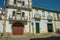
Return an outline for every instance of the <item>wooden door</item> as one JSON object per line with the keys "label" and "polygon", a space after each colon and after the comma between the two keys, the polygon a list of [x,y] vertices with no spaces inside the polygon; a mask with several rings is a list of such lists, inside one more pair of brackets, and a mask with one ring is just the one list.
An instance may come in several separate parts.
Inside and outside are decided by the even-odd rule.
{"label": "wooden door", "polygon": [[51,24],[47,24],[48,30],[48,32],[53,32],[53,25]]}
{"label": "wooden door", "polygon": [[22,23],[15,23],[17,24],[13,24],[12,29],[13,35],[23,35],[24,29],[24,27]]}
{"label": "wooden door", "polygon": [[39,33],[40,31],[39,27],[39,23],[36,23],[36,33]]}

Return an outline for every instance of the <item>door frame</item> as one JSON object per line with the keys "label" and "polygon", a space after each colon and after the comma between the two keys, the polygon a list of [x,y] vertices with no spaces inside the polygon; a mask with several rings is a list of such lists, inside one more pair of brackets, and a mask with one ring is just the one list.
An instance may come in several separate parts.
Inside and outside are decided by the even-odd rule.
{"label": "door frame", "polygon": [[14,36],[13,32],[13,28],[12,27],[14,26],[12,25],[17,22],[21,22],[23,25],[23,36],[24,34],[24,26],[23,22],[19,21],[14,21],[16,22],[12,23],[11,30],[12,28],[12,36],[13,34]]}
{"label": "door frame", "polygon": [[55,32],[54,31],[53,23],[47,23],[47,31],[49,34],[48,29],[48,24],[52,24],[52,32],[49,33]]}
{"label": "door frame", "polygon": [[39,33],[36,32],[37,31],[35,30],[36,34],[39,34],[40,33],[40,23],[39,22],[35,22],[35,29],[36,29],[36,23],[38,23],[39,25]]}

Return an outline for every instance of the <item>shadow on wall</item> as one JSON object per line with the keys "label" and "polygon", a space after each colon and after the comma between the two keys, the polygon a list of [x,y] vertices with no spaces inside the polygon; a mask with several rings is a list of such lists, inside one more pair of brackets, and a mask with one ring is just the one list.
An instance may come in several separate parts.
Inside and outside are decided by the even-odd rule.
{"label": "shadow on wall", "polygon": [[41,38],[32,38],[29,40],[60,40],[60,37],[56,36],[51,36],[53,37]]}

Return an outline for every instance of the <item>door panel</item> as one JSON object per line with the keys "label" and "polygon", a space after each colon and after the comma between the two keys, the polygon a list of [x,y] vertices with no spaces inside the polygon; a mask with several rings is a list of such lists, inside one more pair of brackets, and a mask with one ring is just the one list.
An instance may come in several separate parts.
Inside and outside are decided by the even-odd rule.
{"label": "door panel", "polygon": [[36,23],[36,33],[39,33],[40,31],[39,27],[39,23]]}
{"label": "door panel", "polygon": [[12,27],[12,31],[13,35],[23,35],[24,29],[24,25],[21,23],[14,23]]}
{"label": "door panel", "polygon": [[47,24],[48,30],[48,32],[53,32],[53,25],[51,24]]}
{"label": "door panel", "polygon": [[13,35],[23,35],[23,27],[12,27],[13,33]]}

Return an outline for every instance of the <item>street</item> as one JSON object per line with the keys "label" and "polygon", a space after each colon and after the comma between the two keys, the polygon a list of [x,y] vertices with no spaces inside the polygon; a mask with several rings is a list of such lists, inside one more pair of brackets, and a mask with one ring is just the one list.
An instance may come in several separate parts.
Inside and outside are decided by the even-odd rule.
{"label": "street", "polygon": [[48,35],[39,35],[33,36],[29,36],[23,37],[25,36],[20,36],[16,37],[18,36],[12,37],[0,37],[0,40],[60,40],[60,34],[52,34]]}
{"label": "street", "polygon": [[51,36],[53,37],[41,38],[33,38],[29,40],[60,40],[60,37],[56,36]]}

